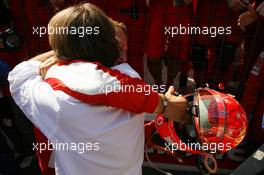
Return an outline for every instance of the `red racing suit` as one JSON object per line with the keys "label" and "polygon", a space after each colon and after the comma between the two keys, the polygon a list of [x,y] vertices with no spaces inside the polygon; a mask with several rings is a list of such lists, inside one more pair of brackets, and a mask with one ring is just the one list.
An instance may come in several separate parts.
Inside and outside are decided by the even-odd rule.
{"label": "red racing suit", "polygon": [[[178,34],[173,36],[169,35],[166,35],[166,29],[164,28],[175,27],[180,28],[180,25],[184,27],[188,27],[191,23],[192,18],[193,14],[193,9],[191,5],[187,6],[183,4],[178,6],[174,5],[172,0],[166,0],[162,1],[156,0],[151,0],[149,7],[149,15],[147,31],[146,46],[146,52],[149,58],[154,58],[159,59],[167,52],[169,56],[173,56],[176,59],[180,61],[187,61],[190,47],[190,35],[186,34]],[[165,45],[167,43],[168,47],[166,52]]]}
{"label": "red racing suit", "polygon": [[250,73],[246,82],[245,87],[241,101],[241,103],[246,111],[247,115],[252,117],[250,123],[247,138],[250,143],[255,144],[259,146],[264,142],[264,51],[262,51],[250,72]]}
{"label": "red racing suit", "polygon": [[231,77],[226,75],[229,69],[230,64],[234,61],[236,48],[240,41],[240,31],[237,25],[237,21],[239,13],[233,11],[229,8],[227,3],[223,0],[199,0],[197,7],[197,12],[194,17],[194,25],[201,29],[204,27],[212,28],[213,27],[217,29],[230,27],[230,31],[229,34],[216,34],[215,38],[209,35],[201,34],[197,34],[193,35],[193,41],[191,58],[193,66],[195,73],[195,78],[196,82],[207,83],[208,79],[213,79],[219,81],[219,82],[226,81],[226,77]]}

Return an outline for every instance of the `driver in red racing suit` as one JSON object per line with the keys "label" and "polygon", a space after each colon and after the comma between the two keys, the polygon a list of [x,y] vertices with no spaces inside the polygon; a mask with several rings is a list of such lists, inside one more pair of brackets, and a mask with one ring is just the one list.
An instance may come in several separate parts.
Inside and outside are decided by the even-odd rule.
{"label": "driver in red racing suit", "polygon": [[250,148],[254,150],[260,146],[264,143],[264,89],[264,51],[262,51],[260,55],[248,76],[248,80],[246,82],[244,91],[241,102],[246,112],[250,117],[249,132],[248,130],[247,140],[249,144]]}

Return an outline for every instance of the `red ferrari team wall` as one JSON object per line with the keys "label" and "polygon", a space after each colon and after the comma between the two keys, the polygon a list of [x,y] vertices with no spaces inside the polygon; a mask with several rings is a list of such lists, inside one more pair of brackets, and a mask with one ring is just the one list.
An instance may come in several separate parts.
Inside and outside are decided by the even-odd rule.
{"label": "red ferrari team wall", "polygon": [[[12,53],[0,53],[0,57],[2,57],[6,60],[13,65],[14,65],[22,60],[18,58],[28,58],[42,52],[47,51],[50,49],[48,42],[47,34],[39,38],[39,35],[33,34],[34,28],[47,26],[49,19],[53,16],[54,12],[51,6],[48,1],[42,0],[33,0],[21,1],[11,0],[10,5],[12,12],[13,18],[13,22],[15,27],[22,35],[25,42],[22,49],[18,52]],[[98,1],[94,0],[89,1],[98,6],[105,11],[107,15],[118,21],[123,22],[126,26],[128,30],[128,62],[143,76],[143,59],[144,52],[143,48],[147,13],[147,9],[145,1],[137,0],[129,0],[125,1],[119,0],[107,0],[109,1],[102,0]],[[65,7],[74,3],[78,3],[78,1],[67,1],[64,6]],[[132,11],[134,10],[136,12],[133,17]]]}

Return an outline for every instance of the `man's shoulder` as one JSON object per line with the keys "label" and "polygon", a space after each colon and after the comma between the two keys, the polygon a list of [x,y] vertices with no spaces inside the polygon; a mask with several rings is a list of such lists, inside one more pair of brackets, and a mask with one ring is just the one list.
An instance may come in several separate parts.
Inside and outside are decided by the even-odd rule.
{"label": "man's shoulder", "polygon": [[112,66],[112,70],[117,70],[121,72],[122,73],[134,78],[139,78],[141,79],[140,75],[127,63],[123,63],[118,65],[117,65],[113,67]]}

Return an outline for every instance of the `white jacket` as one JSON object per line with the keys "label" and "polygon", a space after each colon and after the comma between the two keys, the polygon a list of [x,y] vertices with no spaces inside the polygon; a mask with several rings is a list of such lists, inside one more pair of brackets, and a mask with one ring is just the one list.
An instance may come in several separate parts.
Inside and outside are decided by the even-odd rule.
{"label": "white jacket", "polygon": [[[54,150],[55,164],[56,175],[140,175],[144,152],[144,117],[140,114],[136,114],[128,111],[141,113],[144,112],[153,112],[157,106],[158,100],[157,93],[152,93],[147,96],[137,93],[128,94],[120,92],[113,93],[108,96],[103,92],[99,92],[102,86],[111,85],[116,82],[120,85],[122,82],[130,84],[139,84],[139,75],[127,64],[122,64],[115,67],[111,70],[104,68],[92,63],[77,62],[72,64],[52,67],[48,72],[46,81],[45,83],[39,75],[39,68],[40,62],[31,60],[23,62],[16,66],[9,74],[10,90],[15,101],[25,114],[44,134],[56,146]],[[88,96],[89,101],[85,101],[80,100],[78,94],[75,98],[68,91],[64,91],[65,85],[71,92]],[[57,77],[61,86],[52,84]],[[93,105],[95,104],[102,104],[108,106]],[[137,96],[132,99],[131,96]],[[86,148],[82,149],[85,144]],[[124,108],[125,110],[117,108]]]}

